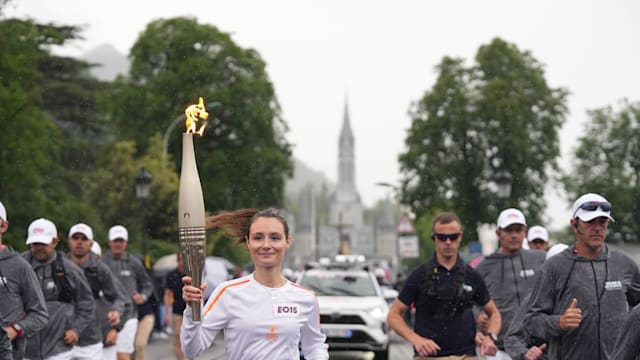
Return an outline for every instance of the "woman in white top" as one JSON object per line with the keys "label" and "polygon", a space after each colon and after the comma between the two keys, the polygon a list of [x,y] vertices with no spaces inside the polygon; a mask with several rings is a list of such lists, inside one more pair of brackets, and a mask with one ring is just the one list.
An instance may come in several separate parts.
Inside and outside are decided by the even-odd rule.
{"label": "woman in white top", "polygon": [[[224,331],[226,352],[229,360],[255,359],[284,360],[298,360],[301,352],[307,360],[325,360],[329,358],[326,337],[321,333],[317,300],[314,293],[287,280],[280,273],[285,254],[291,243],[288,225],[281,212],[273,207],[265,210],[247,209],[222,213],[208,218],[207,227],[220,229],[247,246],[256,269],[248,276],[224,282],[217,286],[203,307],[202,321],[198,324],[192,321],[191,306],[187,306],[184,313],[181,336],[182,349],[186,358],[195,357],[210,346],[220,330]],[[191,285],[191,277],[184,277],[183,297],[186,302],[202,301],[205,284],[199,289]]]}

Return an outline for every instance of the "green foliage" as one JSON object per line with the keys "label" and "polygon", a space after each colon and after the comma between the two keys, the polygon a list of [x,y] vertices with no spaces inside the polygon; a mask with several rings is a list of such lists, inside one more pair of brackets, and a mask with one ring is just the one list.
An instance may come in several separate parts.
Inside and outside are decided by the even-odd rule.
{"label": "green foliage", "polygon": [[24,239],[28,224],[37,217],[46,217],[55,222],[61,235],[77,219],[84,209],[76,197],[78,186],[70,185],[67,159],[64,155],[67,142],[63,131],[57,122],[60,107],[48,102],[50,86],[54,77],[51,72],[57,72],[58,84],[64,84],[64,74],[57,68],[46,67],[56,59],[48,50],[52,45],[59,45],[76,37],[77,28],[73,27],[37,24],[33,22],[14,19],[0,20],[0,117],[3,129],[0,133],[0,142],[4,148],[0,155],[0,195],[10,215],[11,227],[4,241],[19,249],[24,249]]}
{"label": "green foliage", "polygon": [[540,222],[544,206],[543,192],[549,170],[557,168],[556,158],[559,154],[558,131],[566,117],[566,90],[552,89],[546,84],[543,67],[529,53],[518,50],[516,46],[495,38],[491,43],[480,47],[472,67],[465,67],[463,60],[445,57],[437,67],[438,77],[434,85],[411,109],[412,124],[406,138],[407,151],[399,156],[401,168],[407,179],[406,199],[419,218],[434,208],[446,209],[459,214],[466,232],[464,242],[477,240],[476,225],[485,222],[494,222],[502,205],[497,196],[493,178],[499,170],[508,170],[514,177],[511,195],[504,204],[521,208],[531,222]]}
{"label": "green foliage", "polygon": [[[213,211],[250,207],[281,206],[283,202],[284,177],[291,175],[290,146],[284,139],[286,124],[281,118],[273,87],[267,76],[264,63],[255,50],[239,48],[229,36],[213,26],[198,24],[195,19],[176,18],[151,22],[132,47],[130,58],[132,62],[128,78],[121,78],[113,85],[109,117],[117,127],[117,136],[137,141],[139,149],[147,149],[150,134],[163,132],[188,104],[196,102],[200,95],[205,99],[211,117],[203,138],[195,141],[197,160],[207,208]],[[169,134],[169,152],[175,155],[175,168],[179,170],[182,125]]]}
{"label": "green foliage", "polygon": [[609,225],[609,236],[613,241],[640,242],[640,224],[637,220],[640,216],[640,102],[631,103],[623,100],[616,111],[610,106],[594,110],[588,112],[590,120],[585,127],[585,135],[580,137],[574,155],[573,169],[562,179],[570,199],[576,199],[582,194],[591,192],[601,194],[613,204],[612,216],[617,220]]}
{"label": "green foliage", "polygon": [[[87,177],[84,185],[87,190],[85,194],[85,203],[93,204],[94,234],[104,234],[105,242],[108,228],[116,224],[121,224],[128,228],[130,235],[130,251],[142,251],[141,241],[135,239],[142,239],[142,218],[143,204],[146,217],[146,236],[150,244],[149,249],[153,259],[166,254],[166,250],[177,248],[177,222],[178,176],[163,157],[161,136],[157,135],[150,138],[150,145],[146,153],[139,159],[134,158],[136,144],[131,141],[121,141],[108,148],[99,156],[97,170]],[[143,167],[152,174],[151,194],[145,205],[141,199],[136,199],[135,186],[135,178]]]}

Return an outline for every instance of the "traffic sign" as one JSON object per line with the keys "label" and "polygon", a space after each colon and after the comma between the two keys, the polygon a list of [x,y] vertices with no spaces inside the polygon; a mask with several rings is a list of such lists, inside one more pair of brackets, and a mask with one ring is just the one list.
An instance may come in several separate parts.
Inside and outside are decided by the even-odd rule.
{"label": "traffic sign", "polygon": [[411,221],[411,220],[407,214],[403,214],[397,227],[396,230],[398,234],[413,234],[415,233],[415,229]]}

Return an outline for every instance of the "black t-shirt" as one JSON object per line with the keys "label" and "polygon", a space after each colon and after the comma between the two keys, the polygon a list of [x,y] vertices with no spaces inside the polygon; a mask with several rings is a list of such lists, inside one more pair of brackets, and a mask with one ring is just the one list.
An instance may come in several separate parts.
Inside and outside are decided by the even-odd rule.
{"label": "black t-shirt", "polygon": [[[441,349],[436,356],[460,355],[475,355],[475,340],[476,327],[471,305],[466,307],[463,312],[455,315],[449,314],[429,314],[420,305],[416,309],[414,332],[437,343]],[[486,305],[491,299],[485,283],[479,273],[459,259],[455,266],[449,271],[438,263],[435,257],[429,262],[436,266],[440,275],[439,286],[443,287],[456,281],[456,273],[464,270],[464,288],[471,288],[471,301],[480,306]],[[398,298],[403,303],[408,306],[421,303],[425,292],[421,290],[426,284],[426,263],[416,268],[406,280]]]}
{"label": "black t-shirt", "polygon": [[182,279],[185,275],[179,272],[177,268],[167,274],[166,281],[166,288],[171,290],[173,293],[173,299],[172,310],[173,314],[182,315],[186,307],[186,304],[182,296]]}

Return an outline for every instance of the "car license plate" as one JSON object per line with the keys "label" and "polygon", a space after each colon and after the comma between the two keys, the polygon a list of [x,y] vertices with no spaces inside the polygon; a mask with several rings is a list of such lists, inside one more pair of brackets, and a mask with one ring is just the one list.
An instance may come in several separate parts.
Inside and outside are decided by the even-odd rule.
{"label": "car license plate", "polygon": [[348,329],[323,329],[323,333],[328,337],[332,337],[349,338],[352,336],[352,330]]}

